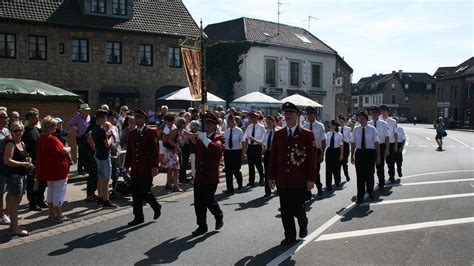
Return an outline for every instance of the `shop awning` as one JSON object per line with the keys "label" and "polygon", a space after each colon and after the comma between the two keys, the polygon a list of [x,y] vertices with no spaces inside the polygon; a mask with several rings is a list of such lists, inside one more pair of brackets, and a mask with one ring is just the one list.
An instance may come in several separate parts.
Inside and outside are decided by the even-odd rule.
{"label": "shop awning", "polygon": [[99,94],[102,95],[136,95],[136,96],[140,95],[140,92],[138,88],[134,86],[122,85],[105,85],[100,89]]}

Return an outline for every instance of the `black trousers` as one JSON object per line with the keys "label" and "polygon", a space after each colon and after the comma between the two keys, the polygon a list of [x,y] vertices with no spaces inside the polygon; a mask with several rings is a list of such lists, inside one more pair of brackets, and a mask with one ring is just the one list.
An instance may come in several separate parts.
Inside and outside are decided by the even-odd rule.
{"label": "black trousers", "polygon": [[376,160],[376,150],[372,149],[363,150],[357,149],[355,153],[355,163],[357,179],[357,196],[358,200],[363,200],[366,190],[369,194],[373,194],[374,182],[374,176],[375,170],[374,168]]}
{"label": "black trousers", "polygon": [[45,199],[44,194],[47,186],[47,182],[45,181],[39,181],[39,186],[37,191],[34,191],[34,185],[36,178],[34,170],[33,171],[29,171],[27,174],[27,198],[30,206],[37,206],[39,202],[40,203],[44,203]]}
{"label": "black trousers", "polygon": [[306,214],[305,204],[306,196],[306,189],[292,189],[278,187],[281,210],[281,216],[284,229],[285,238],[290,239],[296,239],[296,228],[294,219],[296,216],[300,228],[307,225],[308,221]]}
{"label": "black trousers", "polygon": [[398,150],[396,154],[395,152],[395,160],[394,158],[397,168],[398,172],[399,171],[402,169],[403,157],[403,149],[405,142],[405,141],[398,143]]}
{"label": "black trousers", "polygon": [[265,194],[267,195],[271,194],[271,189],[268,182],[269,176],[269,166],[270,154],[271,150],[266,150],[264,154],[264,161],[265,177],[265,181],[264,179],[265,185]]}
{"label": "black trousers", "polygon": [[394,150],[395,143],[390,143],[389,148],[389,154],[386,158],[388,169],[389,178],[392,182],[395,178],[395,158],[396,156]]}
{"label": "black trousers", "polygon": [[147,177],[139,176],[131,176],[131,185],[133,205],[133,213],[135,217],[135,220],[144,220],[143,207],[143,202],[148,203],[155,211],[161,207],[154,196],[151,191],[152,183],[152,176]]}
{"label": "black trousers", "polygon": [[195,184],[194,189],[194,205],[197,221],[198,226],[207,228],[207,209],[214,215],[215,219],[223,219],[223,213],[215,199],[215,193],[217,188],[217,184]]}
{"label": "black trousers", "polygon": [[82,136],[80,137],[76,137],[76,141],[78,148],[78,163],[77,161],[78,166],[77,167],[78,171],[86,171],[88,170],[86,166],[87,162],[87,157],[88,149],[87,145],[89,145],[87,141],[87,137],[86,136]]}
{"label": "black trousers", "polygon": [[238,149],[240,150],[225,150],[224,153],[225,172],[226,176],[226,180],[227,190],[228,192],[232,192],[234,191],[233,180],[233,176],[235,176],[237,183],[239,188],[242,188],[242,185],[243,179],[241,171],[242,161],[242,149]]}
{"label": "black trousers", "polygon": [[349,143],[344,142],[343,145],[344,150],[343,155],[343,160],[341,162],[341,166],[342,166],[345,177],[349,177],[348,168],[348,161],[350,150]]}
{"label": "black trousers", "polygon": [[255,182],[255,166],[257,169],[260,177],[259,182],[263,182],[264,177],[261,151],[262,153],[262,146],[258,145],[248,145],[247,153],[247,157],[249,170],[249,182],[252,186]]}
{"label": "black trousers", "polygon": [[317,156],[316,160],[317,166],[316,180],[315,184],[318,190],[318,192],[322,192],[322,185],[320,173],[321,166],[321,162],[319,161],[319,157],[322,152],[322,150],[318,148],[317,151]]}
{"label": "black trousers", "polygon": [[186,173],[188,166],[190,158],[190,154],[191,144],[184,144],[184,145],[181,149],[181,163],[179,173],[179,182],[181,182],[182,183],[187,181]]}
{"label": "black trousers", "polygon": [[376,170],[379,183],[380,184],[378,185],[383,187],[385,184],[385,152],[386,148],[387,148],[385,143],[381,144],[380,145],[380,162],[377,166],[376,164]]}
{"label": "black trousers", "polygon": [[92,196],[95,192],[97,189],[98,174],[97,173],[97,165],[93,154],[89,154],[86,158],[85,166],[86,170],[88,173],[86,189],[87,196]]}
{"label": "black trousers", "polygon": [[334,179],[336,186],[339,186],[341,182],[341,178],[340,171],[341,168],[339,159],[340,153],[340,149],[338,148],[327,148],[326,153],[325,159],[326,165],[326,188],[330,190],[331,188],[332,190],[332,179],[334,175]]}

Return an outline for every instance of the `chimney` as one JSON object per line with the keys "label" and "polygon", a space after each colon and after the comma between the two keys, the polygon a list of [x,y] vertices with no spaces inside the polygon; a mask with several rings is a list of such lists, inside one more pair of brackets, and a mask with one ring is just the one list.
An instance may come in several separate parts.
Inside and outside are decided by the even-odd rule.
{"label": "chimney", "polygon": [[395,74],[397,72],[394,70],[393,69],[392,74]]}
{"label": "chimney", "polygon": [[399,73],[399,78],[402,79],[403,77],[403,71],[401,70],[399,70],[398,75]]}

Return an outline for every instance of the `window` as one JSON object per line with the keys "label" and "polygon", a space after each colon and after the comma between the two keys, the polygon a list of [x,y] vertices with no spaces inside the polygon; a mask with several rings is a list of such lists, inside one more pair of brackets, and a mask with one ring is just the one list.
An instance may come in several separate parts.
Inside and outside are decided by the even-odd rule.
{"label": "window", "polygon": [[30,35],[28,41],[29,60],[46,60],[47,58],[47,48],[46,37],[44,36]]}
{"label": "window", "polygon": [[275,58],[265,58],[265,85],[267,86],[276,87],[277,71],[277,59]]}
{"label": "window", "polygon": [[409,96],[405,96],[404,101],[406,104],[410,103],[410,100]]}
{"label": "window", "polygon": [[395,90],[395,84],[393,82],[391,85],[391,89],[394,90]]}
{"label": "window", "polygon": [[89,43],[87,39],[73,39],[72,42],[72,58],[73,62],[88,62],[89,60]]}
{"label": "window", "polygon": [[106,0],[91,0],[91,12],[94,13],[99,13],[103,14],[106,13],[106,9],[105,4]]}
{"label": "window", "polygon": [[174,47],[169,47],[168,59],[170,68],[171,67],[181,67],[181,53],[180,48]]}
{"label": "window", "polygon": [[467,92],[468,93],[467,98],[471,99],[474,98],[474,84],[469,84]]}
{"label": "window", "polygon": [[139,61],[139,65],[142,66],[152,66],[153,64],[153,47],[152,45],[140,44],[139,47],[139,57],[138,55]]}
{"label": "window", "polygon": [[9,58],[13,59],[16,58],[16,35],[14,34],[8,34],[0,33],[0,58]]}
{"label": "window", "polygon": [[363,103],[368,104],[369,104],[370,98],[369,97],[365,97],[365,102]]}
{"label": "window", "polygon": [[358,104],[358,98],[353,98],[352,100],[353,104]]}
{"label": "window", "polygon": [[127,14],[126,9],[126,0],[113,0],[112,9],[112,13],[115,15],[125,15]]}
{"label": "window", "polygon": [[405,89],[409,89],[409,84],[405,84],[404,87]]}
{"label": "window", "polygon": [[311,69],[311,86],[316,88],[320,88],[321,86],[321,65],[317,64],[312,64]]}
{"label": "window", "polygon": [[59,54],[64,54],[65,52],[65,48],[64,43],[59,43]]}
{"label": "window", "polygon": [[426,88],[427,90],[431,90],[432,88],[432,84],[426,84]]}
{"label": "window", "polygon": [[397,95],[393,94],[391,96],[391,104],[396,104],[396,96]]}
{"label": "window", "polygon": [[291,62],[290,63],[290,86],[299,87],[300,87],[300,81],[301,71],[300,62],[297,62],[293,61]]}
{"label": "window", "polygon": [[116,42],[108,41],[106,47],[106,59],[108,64],[122,64],[122,43],[120,42]]}
{"label": "window", "polygon": [[455,86],[454,89],[454,99],[458,98],[457,97],[457,86]]}

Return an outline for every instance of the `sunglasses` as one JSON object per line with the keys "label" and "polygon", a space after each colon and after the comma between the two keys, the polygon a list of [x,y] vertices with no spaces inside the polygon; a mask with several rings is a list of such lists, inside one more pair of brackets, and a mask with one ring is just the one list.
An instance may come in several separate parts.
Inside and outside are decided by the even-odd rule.
{"label": "sunglasses", "polygon": [[21,129],[16,129],[11,132],[15,133],[22,132],[25,130]]}

